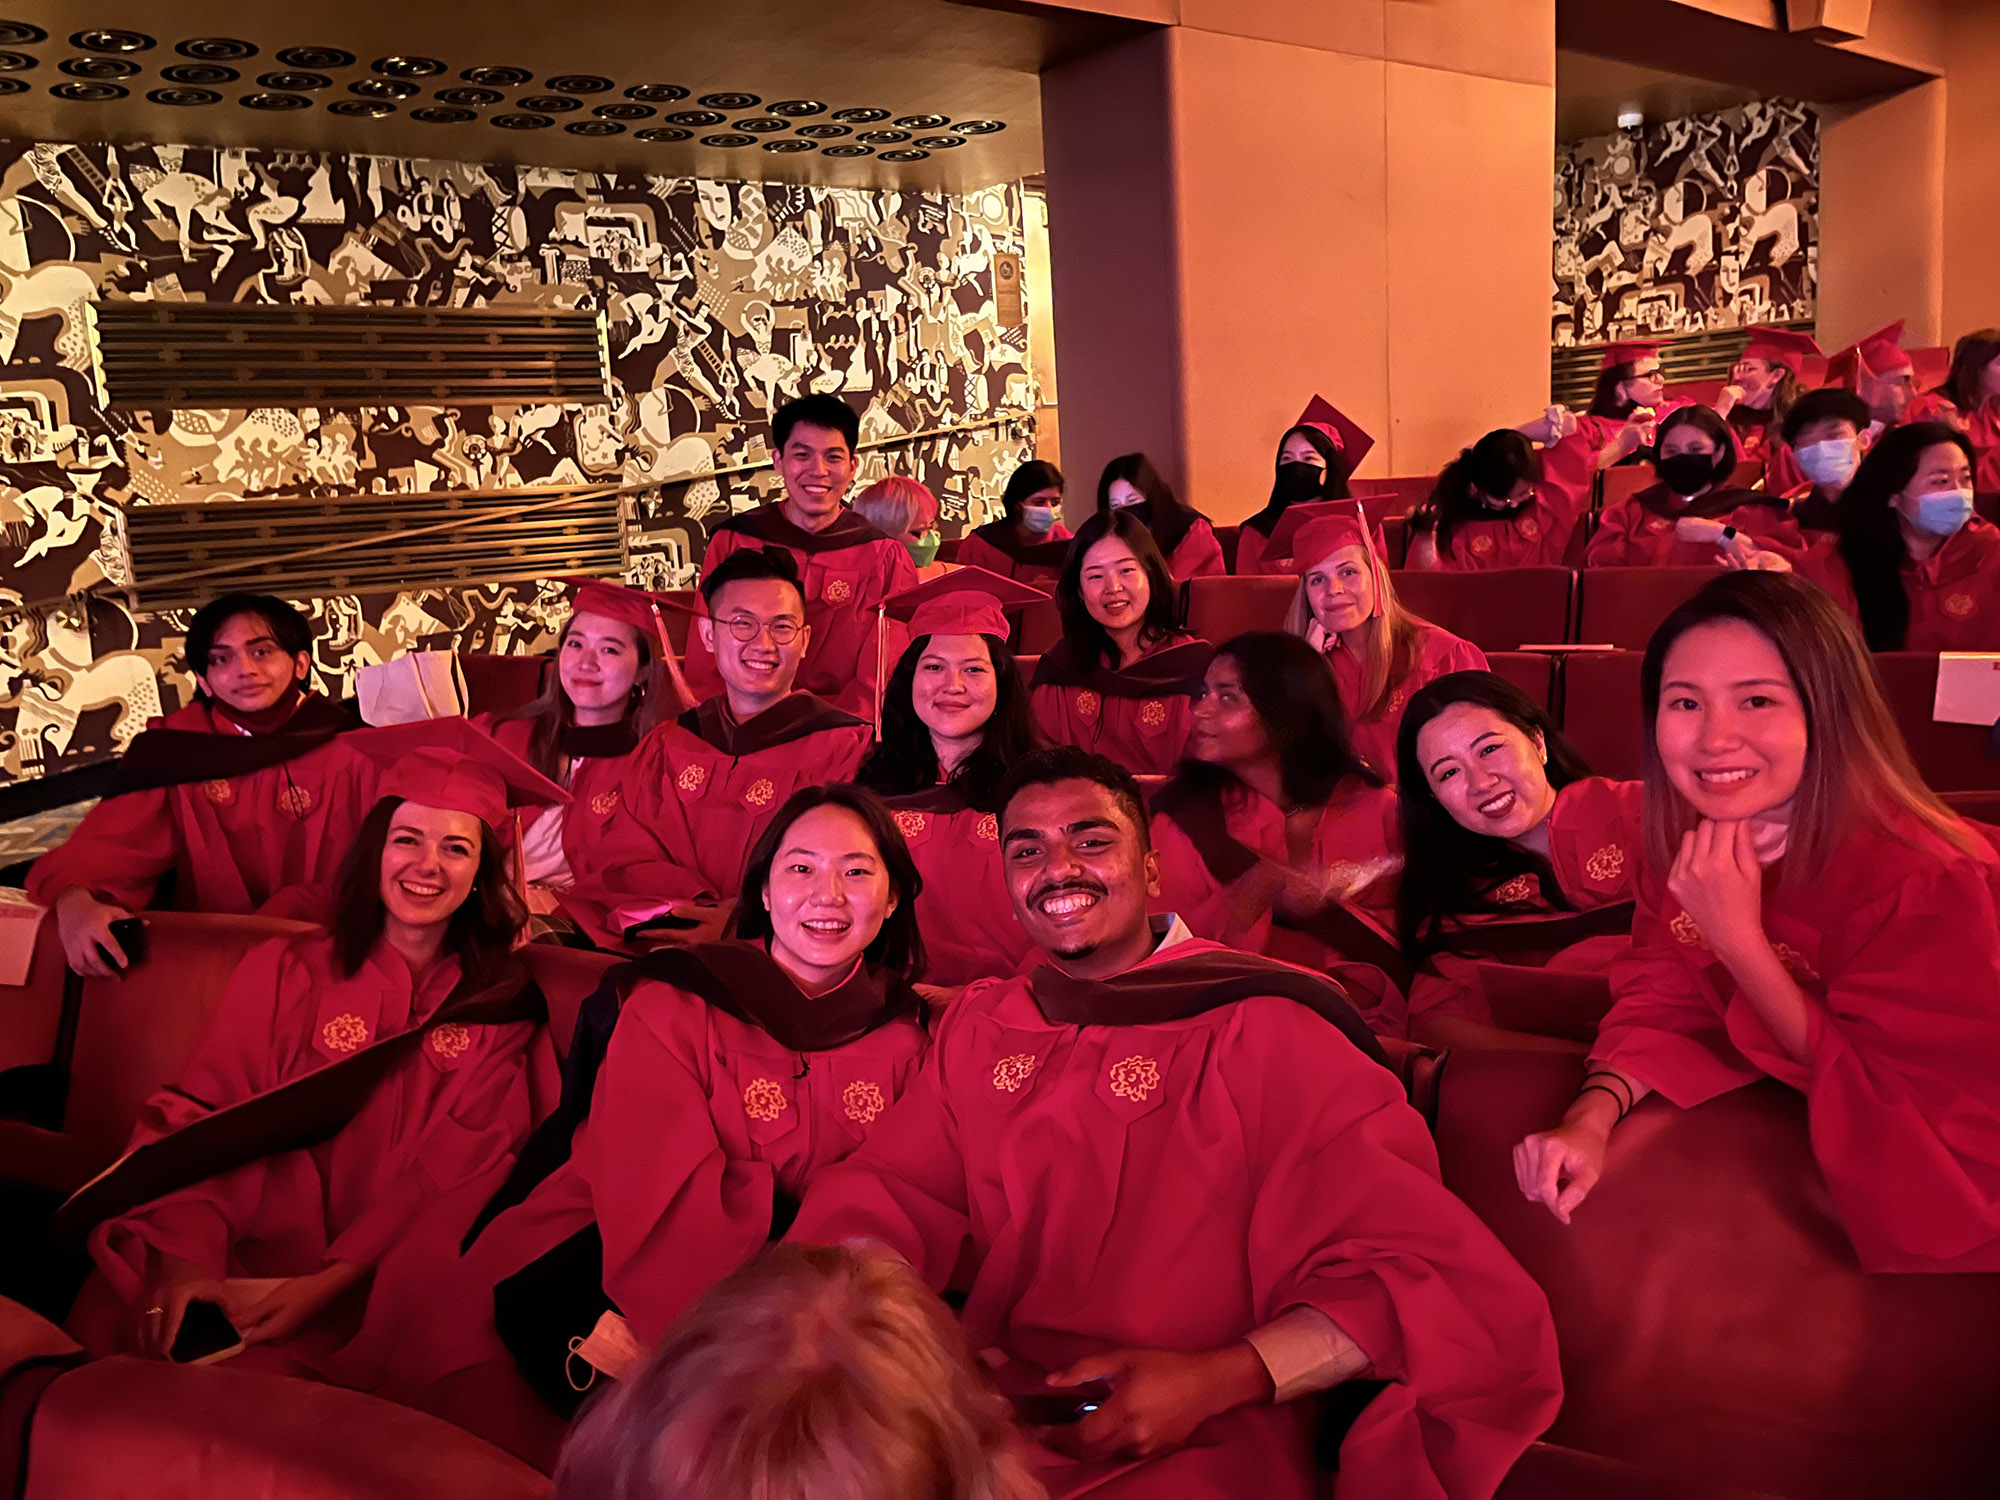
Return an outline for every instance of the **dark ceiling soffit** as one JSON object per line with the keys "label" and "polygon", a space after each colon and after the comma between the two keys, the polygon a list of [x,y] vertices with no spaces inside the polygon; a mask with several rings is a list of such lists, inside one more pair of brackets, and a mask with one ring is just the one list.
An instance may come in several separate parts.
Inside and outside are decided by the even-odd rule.
{"label": "dark ceiling soffit", "polygon": [[1038,3],[1034,0],[947,0],[954,5],[1021,15],[1043,23],[1041,39],[1042,72],[1097,50],[1163,28],[1155,23],[1077,9],[1068,5]]}
{"label": "dark ceiling soffit", "polygon": [[1557,0],[1557,40],[1559,48],[1817,103],[1849,102],[1889,95],[1933,80],[1933,73],[1661,0]]}

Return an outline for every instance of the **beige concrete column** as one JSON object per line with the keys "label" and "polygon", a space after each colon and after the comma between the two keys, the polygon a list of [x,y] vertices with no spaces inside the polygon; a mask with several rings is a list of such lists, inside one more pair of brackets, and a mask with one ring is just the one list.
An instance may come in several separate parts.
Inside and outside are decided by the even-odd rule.
{"label": "beige concrete column", "polygon": [[1823,107],[1821,136],[1818,337],[1829,350],[1900,317],[1908,321],[1907,344],[1932,345],[1945,339],[1944,290],[1946,83],[1939,80],[1868,105]]}

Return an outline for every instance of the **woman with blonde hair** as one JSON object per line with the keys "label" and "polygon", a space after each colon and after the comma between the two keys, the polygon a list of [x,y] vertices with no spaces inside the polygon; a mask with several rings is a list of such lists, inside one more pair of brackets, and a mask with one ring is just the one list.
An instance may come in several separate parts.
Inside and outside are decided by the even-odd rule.
{"label": "woman with blonde hair", "polygon": [[1355,750],[1386,781],[1397,774],[1396,741],[1402,713],[1411,695],[1426,683],[1451,671],[1487,669],[1487,660],[1478,647],[1402,608],[1382,556],[1380,540],[1365,522],[1358,502],[1349,500],[1295,506],[1272,537],[1272,553],[1290,556],[1300,582],[1285,628],[1323,650],[1334,670]]}
{"label": "woman with blonde hair", "polygon": [[1583,1087],[1561,1124],[1515,1147],[1521,1190],[1566,1222],[1601,1175],[1613,1126],[1652,1090],[1685,1109],[1767,1076],[1805,1094],[1812,1146],[1838,1219],[1867,1271],[2000,1270],[2000,856],[1919,782],[1854,626],[1826,593],[1788,574],[1740,573],[1721,576],[1666,619],[1650,642],[1641,673],[1647,719],[1644,864],[1631,950],[1610,969],[1614,1004],[1601,1026]]}
{"label": "woman with blonde hair", "polygon": [[869,485],[853,498],[852,507],[857,514],[903,545],[910,554],[920,582],[927,582],[949,571],[949,565],[937,561],[942,542],[939,527],[941,511],[937,497],[923,484],[910,476],[889,475]]}
{"label": "woman with blonde hair", "polygon": [[949,1312],[906,1264],[850,1247],[780,1246],[711,1289],[634,1375],[583,1417],[564,1451],[556,1479],[556,1500],[999,1500],[1041,1500],[1045,1493],[1023,1464],[1007,1403],[986,1381]]}

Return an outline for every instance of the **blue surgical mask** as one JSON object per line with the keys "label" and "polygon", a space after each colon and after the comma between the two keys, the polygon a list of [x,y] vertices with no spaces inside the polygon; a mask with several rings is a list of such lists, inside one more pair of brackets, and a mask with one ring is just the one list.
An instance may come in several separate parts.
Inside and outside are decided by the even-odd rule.
{"label": "blue surgical mask", "polygon": [[1037,534],[1045,534],[1052,530],[1056,523],[1056,512],[1053,506],[1043,505],[1030,505],[1019,508],[1019,518],[1026,529]]}
{"label": "blue surgical mask", "polygon": [[1929,535],[1948,538],[1962,528],[1974,513],[1973,493],[1966,489],[1932,491],[1923,495],[1899,497],[1897,509],[1913,528]]}
{"label": "blue surgical mask", "polygon": [[1801,471],[1818,487],[1833,489],[1845,488],[1859,465],[1858,445],[1854,440],[1836,438],[1805,445],[1795,451]]}

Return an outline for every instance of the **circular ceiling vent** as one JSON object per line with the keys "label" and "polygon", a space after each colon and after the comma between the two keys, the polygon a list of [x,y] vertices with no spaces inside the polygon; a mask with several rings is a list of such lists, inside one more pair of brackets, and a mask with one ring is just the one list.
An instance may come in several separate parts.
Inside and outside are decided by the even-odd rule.
{"label": "circular ceiling vent", "polygon": [[510,130],[523,131],[539,130],[550,127],[555,123],[552,118],[544,115],[521,113],[508,113],[492,117],[490,123],[497,127]]}
{"label": "circular ceiling vent", "polygon": [[881,130],[866,132],[857,137],[858,141],[871,145],[892,145],[906,142],[911,139],[909,132],[898,130]]}
{"label": "circular ceiling vent", "polygon": [[905,149],[880,153],[878,160],[900,163],[918,161],[927,159],[930,153],[923,150]]}
{"label": "circular ceiling vent", "polygon": [[701,137],[701,144],[713,147],[726,148],[737,148],[755,144],[756,137],[745,134],[722,133]]}
{"label": "circular ceiling vent", "polygon": [[895,123],[898,127],[914,131],[921,130],[933,130],[945,127],[949,122],[949,117],[936,114],[918,114],[898,118]]}
{"label": "circular ceiling vent", "polygon": [[237,62],[256,56],[259,49],[253,44],[236,38],[220,37],[201,37],[183,40],[175,45],[175,51],[182,56],[199,61],[212,62]]}
{"label": "circular ceiling vent", "polygon": [[27,54],[9,51],[0,51],[0,72],[25,71],[38,66],[38,59]]}
{"label": "circular ceiling vent", "polygon": [[151,50],[156,44],[154,37],[135,31],[99,28],[80,31],[71,36],[70,43],[83,51],[120,54]]}
{"label": "circular ceiling vent", "polygon": [[436,98],[445,105],[479,107],[497,104],[503,101],[504,95],[498,90],[480,87],[455,87],[437,91]]}
{"label": "circular ceiling vent", "polygon": [[15,77],[0,75],[0,96],[9,96],[27,92],[28,86],[25,81]]}
{"label": "circular ceiling vent", "polygon": [[762,142],[762,149],[767,152],[776,153],[790,153],[809,152],[816,149],[815,143],[811,140],[788,138]]}
{"label": "circular ceiling vent", "polygon": [[665,118],[671,123],[698,128],[711,126],[723,123],[725,117],[721,114],[711,111],[691,110],[672,113]]}
{"label": "circular ceiling vent", "polygon": [[505,66],[475,66],[462,70],[459,76],[467,82],[491,88],[506,89],[519,87],[530,82],[534,75],[529,70]]}
{"label": "circular ceiling vent", "polygon": [[601,75],[579,74],[563,74],[548,78],[545,85],[550,89],[561,93],[576,94],[594,94],[608,91],[614,86],[612,80]]}
{"label": "circular ceiling vent", "polygon": [[914,145],[930,150],[943,150],[961,147],[967,143],[963,136],[951,135],[949,136],[927,136],[918,138]]}
{"label": "circular ceiling vent", "polygon": [[878,108],[844,108],[833,113],[832,119],[852,124],[871,124],[890,118],[890,111]]}
{"label": "circular ceiling vent", "polygon": [[791,118],[802,118],[825,113],[828,107],[825,103],[814,100],[788,100],[773,103],[767,106],[770,113]]}
{"label": "circular ceiling vent", "polygon": [[351,93],[375,100],[400,101],[419,93],[418,85],[404,80],[382,77],[372,77],[355,80],[349,83],[348,89]]}
{"label": "circular ceiling vent", "polygon": [[754,108],[760,103],[760,96],[751,93],[733,92],[718,92],[701,96],[699,101],[702,105],[715,109],[730,111]]}
{"label": "circular ceiling vent", "polygon": [[213,105],[222,101],[223,95],[211,89],[183,86],[153,89],[146,94],[147,99],[158,104],[177,107],[191,107]]}
{"label": "circular ceiling vent", "polygon": [[568,133],[580,136],[597,137],[611,136],[623,133],[626,127],[617,121],[591,118],[576,120],[565,125],[564,130]]}
{"label": "circular ceiling vent", "polygon": [[330,113],[344,117],[378,119],[396,113],[397,105],[385,99],[373,98],[353,98],[333,101],[327,107]]}
{"label": "circular ceiling vent", "polygon": [[409,118],[420,123],[433,124],[451,124],[468,122],[479,118],[474,110],[455,106],[427,106],[410,111]]}
{"label": "circular ceiling vent", "polygon": [[257,82],[265,88],[286,91],[310,92],[332,87],[333,79],[325,74],[297,70],[266,73],[258,77]]}
{"label": "circular ceiling vent", "polygon": [[40,27],[25,22],[9,20],[0,20],[0,45],[11,46],[24,46],[37,44],[47,39],[47,32]]}
{"label": "circular ceiling vent", "polygon": [[72,82],[51,86],[50,93],[55,97],[73,102],[107,102],[126,97],[130,91],[122,85],[105,82]]}
{"label": "circular ceiling vent", "polygon": [[678,85],[655,83],[630,86],[624,91],[626,98],[658,104],[672,103],[688,97],[690,91]]}
{"label": "circular ceiling vent", "polygon": [[691,138],[691,131],[672,127],[651,127],[635,133],[635,139],[651,143],[662,143],[684,141]]}
{"label": "circular ceiling vent", "polygon": [[801,136],[812,139],[834,139],[846,136],[852,133],[850,126],[829,123],[800,126],[797,133]]}
{"label": "circular ceiling vent", "polygon": [[580,101],[574,98],[560,95],[535,95],[517,99],[517,107],[527,111],[552,114],[573,111],[581,107]]}
{"label": "circular ceiling vent", "polygon": [[955,132],[969,136],[993,134],[1006,129],[1005,122],[983,119],[958,121],[950,127]]}
{"label": "circular ceiling vent", "polygon": [[830,157],[843,158],[864,157],[874,155],[873,148],[854,144],[824,147],[821,153]]}
{"label": "circular ceiling vent", "polygon": [[356,60],[355,55],[343,49],[319,46],[294,46],[282,49],[274,54],[276,61],[288,67],[319,71],[332,71],[352,66]]}
{"label": "circular ceiling vent", "polygon": [[657,112],[652,105],[628,102],[604,104],[594,107],[592,113],[598,117],[611,120],[629,121],[650,118]]}
{"label": "circular ceiling vent", "polygon": [[303,95],[273,91],[267,91],[248,94],[240,97],[238,101],[244,107],[267,112],[288,112],[311,107],[312,101]]}
{"label": "circular ceiling vent", "polygon": [[129,77],[141,71],[139,64],[123,58],[107,56],[65,58],[58,65],[62,72],[71,76],[89,79],[112,79]]}
{"label": "circular ceiling vent", "polygon": [[786,120],[766,116],[746,118],[735,121],[732,128],[739,131],[757,134],[767,134],[782,131],[788,128]]}
{"label": "circular ceiling vent", "polygon": [[201,87],[234,82],[241,76],[235,68],[211,63],[192,63],[168,66],[161,70],[161,77],[169,83]]}
{"label": "circular ceiling vent", "polygon": [[446,71],[446,64],[441,60],[425,56],[409,55],[392,55],[376,59],[371,66],[373,72],[387,77],[404,79],[433,77]]}

